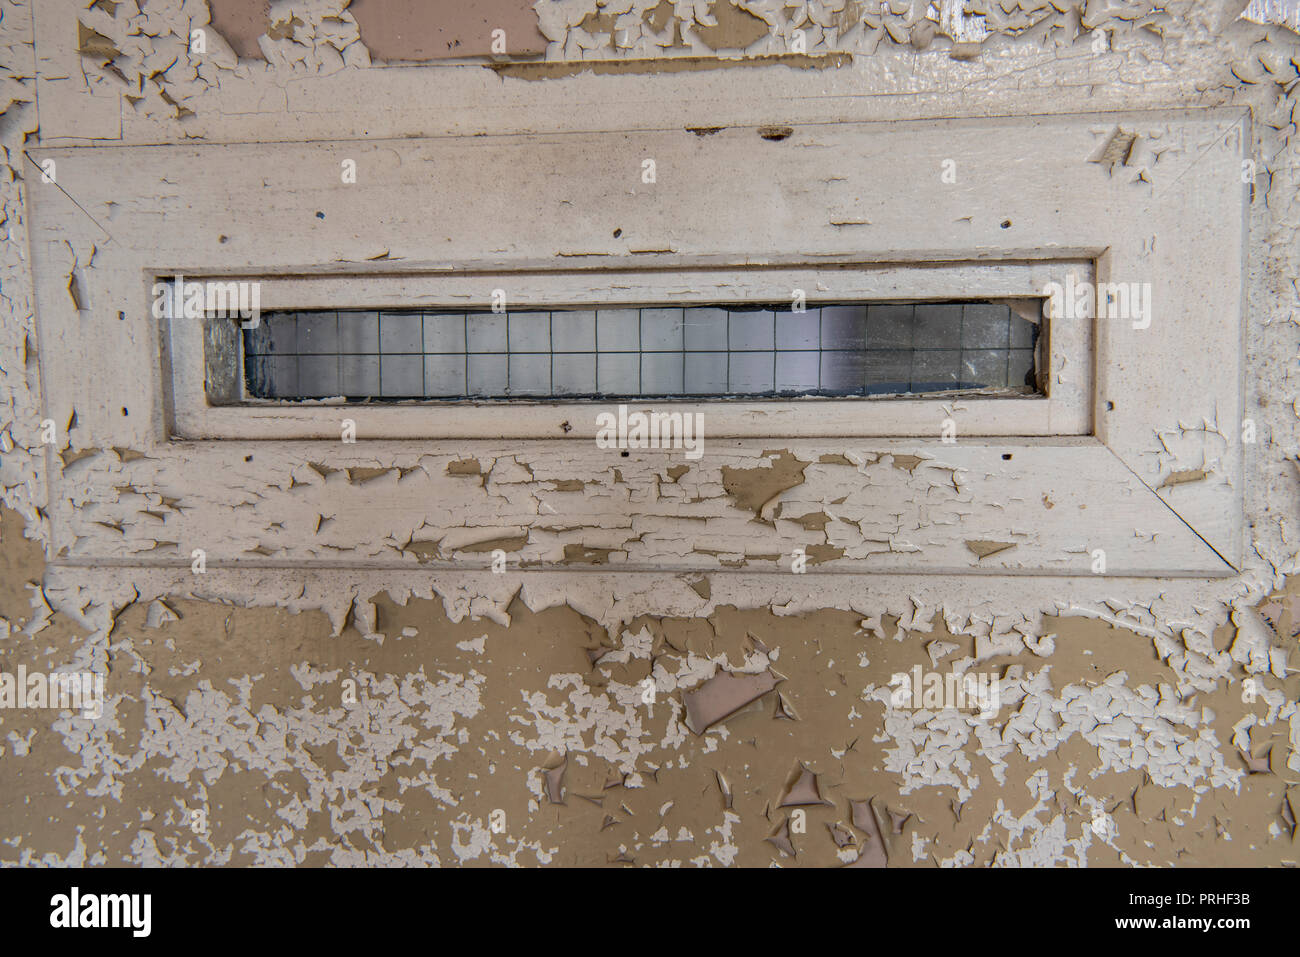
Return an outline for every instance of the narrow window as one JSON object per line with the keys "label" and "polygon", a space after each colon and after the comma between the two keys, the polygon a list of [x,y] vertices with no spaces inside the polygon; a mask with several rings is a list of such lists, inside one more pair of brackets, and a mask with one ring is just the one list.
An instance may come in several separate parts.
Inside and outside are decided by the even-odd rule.
{"label": "narrow window", "polygon": [[1024,397],[1042,394],[1040,299],[811,304],[798,312],[789,305],[666,306],[657,305],[494,312],[423,310],[372,311],[357,309],[264,312],[259,325],[242,333],[243,400],[305,400],[343,397],[349,401],[458,400],[574,400],[606,398],[694,397],[703,399],[939,395],[964,392]]}

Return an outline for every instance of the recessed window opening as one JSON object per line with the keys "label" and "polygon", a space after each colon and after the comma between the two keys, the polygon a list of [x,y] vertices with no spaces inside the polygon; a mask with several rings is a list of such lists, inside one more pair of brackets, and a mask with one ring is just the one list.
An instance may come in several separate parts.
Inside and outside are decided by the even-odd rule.
{"label": "recessed window opening", "polygon": [[260,325],[242,332],[243,401],[293,401],[342,397],[351,402],[542,399],[552,401],[663,397],[734,398],[940,396],[966,392],[1015,398],[1042,395],[1039,352],[1047,337],[1039,322],[1041,299],[813,303],[798,312],[787,303],[704,306],[658,305],[511,311],[385,310],[354,309],[262,312]]}

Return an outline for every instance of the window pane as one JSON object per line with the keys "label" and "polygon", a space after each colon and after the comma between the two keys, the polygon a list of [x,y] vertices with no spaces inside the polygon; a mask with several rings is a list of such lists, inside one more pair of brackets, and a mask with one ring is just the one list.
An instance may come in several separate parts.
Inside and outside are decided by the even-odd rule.
{"label": "window pane", "polygon": [[289,400],[341,397],[353,400],[670,397],[747,397],[920,395],[977,390],[1036,395],[1038,324],[1022,317],[1037,314],[1039,302],[978,301],[899,303],[832,303],[794,311],[787,305],[659,306],[493,312],[327,310],[264,312],[260,326],[243,332],[245,382],[251,398]]}

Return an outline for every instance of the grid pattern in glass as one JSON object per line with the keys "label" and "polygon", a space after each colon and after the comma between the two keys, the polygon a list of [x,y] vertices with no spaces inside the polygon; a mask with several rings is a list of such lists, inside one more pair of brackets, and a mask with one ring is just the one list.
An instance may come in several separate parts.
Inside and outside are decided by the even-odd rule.
{"label": "grid pattern in glass", "polygon": [[1036,393],[1035,345],[1040,328],[1003,303],[952,301],[937,303],[816,304],[799,313],[786,306],[623,307],[582,310],[488,312],[327,310],[263,312],[260,326],[243,332],[246,387],[252,398],[288,400],[344,397],[350,400],[725,397],[900,395],[994,388]]}

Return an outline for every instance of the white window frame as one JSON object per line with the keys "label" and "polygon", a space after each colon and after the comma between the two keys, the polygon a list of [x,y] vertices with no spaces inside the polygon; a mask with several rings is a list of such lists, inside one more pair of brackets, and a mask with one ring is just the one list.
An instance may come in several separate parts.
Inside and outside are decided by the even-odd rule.
{"label": "white window frame", "polygon": [[[446,308],[450,310],[490,309],[493,289],[506,290],[510,309],[532,310],[566,306],[611,308],[641,304],[674,305],[762,303],[787,300],[796,288],[808,295],[809,303],[866,300],[1039,298],[1051,282],[1091,281],[1092,264],[1081,259],[1018,263],[850,264],[812,268],[609,271],[530,271],[467,276],[404,275],[399,272],[306,278],[257,277],[262,310]],[[1087,368],[1089,374],[1048,380],[1046,396],[867,397],[757,400],[693,398],[621,400],[632,409],[706,414],[709,435],[716,438],[923,436],[940,434],[945,419],[969,435],[1044,436],[1084,435],[1091,433],[1093,321],[1060,319],[1050,323],[1046,369]],[[560,402],[526,398],[485,402],[420,400],[398,404],[368,405],[307,401],[212,405],[204,392],[204,334],[200,320],[169,317],[164,341],[169,343],[172,374],[172,434],[188,439],[337,439],[341,415],[354,420],[358,435],[371,439],[596,438],[596,414],[609,406],[609,401]],[[186,275],[185,282],[222,281],[224,277]]]}
{"label": "white window frame", "polygon": [[[40,149],[34,159],[57,159],[58,188],[28,184],[46,415],[62,426],[76,416],[73,448],[95,447],[68,468],[52,468],[48,498],[58,560],[110,565],[187,560],[191,528],[222,526],[208,560],[253,565],[263,560],[268,523],[255,504],[292,486],[310,462],[337,468],[517,455],[555,473],[618,474],[667,466],[671,451],[639,452],[630,460],[567,438],[513,439],[557,426],[550,417],[522,426],[434,426],[435,409],[393,410],[429,423],[424,440],[382,438],[383,421],[365,422],[356,445],[313,439],[299,415],[280,411],[243,437],[249,451],[236,481],[251,505],[231,513],[228,489],[201,480],[228,469],[230,439],[180,438],[236,430],[244,409],[204,412],[172,392],[171,347],[147,306],[158,275],[299,277],[310,283],[365,274],[400,276],[391,302],[424,302],[431,280],[554,270],[786,269],[806,276],[809,264],[876,263],[920,271],[941,263],[1091,262],[1098,282],[1151,282],[1157,310],[1147,329],[1112,320],[1096,323],[1092,366],[1052,368],[1052,382],[1091,383],[1091,425],[1086,434],[981,436],[979,407],[953,402],[959,441],[944,445],[931,422],[907,436],[801,437],[777,403],[737,411],[700,466],[705,483],[764,448],[868,464],[894,455],[928,462],[951,476],[970,513],[952,527],[927,525],[922,541],[904,549],[849,546],[822,570],[877,573],[1094,574],[1096,549],[1107,552],[1107,575],[1232,576],[1244,549],[1242,415],[1244,273],[1248,186],[1240,181],[1249,117],[1239,108],[917,122],[808,124],[776,143],[741,125],[704,137],[679,129],[354,142]],[[285,531],[274,561],[374,564],[392,551],[363,540],[370,527],[401,529],[415,502],[326,479],[315,493],[320,514],[365,510],[365,525],[337,521],[335,533],[354,545],[325,551],[308,535]],[[181,493],[188,480],[195,485],[164,533],[175,554],[122,516],[124,488],[155,496]],[[936,469],[903,470],[898,486],[874,486],[869,508],[893,515],[930,507]],[[1158,166],[1142,173],[1095,162],[1116,129],[1160,142]],[[722,570],[717,559],[658,547],[624,556],[628,570]],[[1200,482],[1179,479],[1178,436],[1187,430],[1223,436]],[[502,528],[538,529],[522,557],[544,566],[556,556],[553,514],[503,517]],[[800,539],[780,521],[754,530],[753,554],[787,553]],[[629,506],[690,538],[702,526],[647,498]],[[1015,540],[1014,549],[973,557],[971,541]],[[358,183],[340,182],[344,159],[357,160]],[[944,182],[945,161],[956,158],[957,182]],[[642,178],[645,159],[656,161],[655,183]],[[605,531],[594,518],[585,540]]]}

